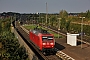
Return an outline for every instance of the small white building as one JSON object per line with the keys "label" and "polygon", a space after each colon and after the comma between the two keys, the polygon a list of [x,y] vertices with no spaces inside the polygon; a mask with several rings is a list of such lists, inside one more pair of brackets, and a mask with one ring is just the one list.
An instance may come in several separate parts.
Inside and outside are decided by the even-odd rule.
{"label": "small white building", "polygon": [[72,46],[77,46],[77,36],[80,34],[73,34],[67,33],[67,44],[70,44]]}

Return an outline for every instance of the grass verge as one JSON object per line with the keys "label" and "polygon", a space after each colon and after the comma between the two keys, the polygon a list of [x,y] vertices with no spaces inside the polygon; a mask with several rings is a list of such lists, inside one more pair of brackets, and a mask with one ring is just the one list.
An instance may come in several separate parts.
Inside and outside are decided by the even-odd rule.
{"label": "grass verge", "polygon": [[[54,38],[58,38],[58,34],[52,31],[47,29],[40,26],[38,26],[38,27],[46,30],[50,33],[54,35]],[[32,29],[33,29],[38,25],[32,24],[28,25],[24,25],[25,28],[29,30]],[[62,38],[61,34],[60,36],[59,34],[59,38]]]}

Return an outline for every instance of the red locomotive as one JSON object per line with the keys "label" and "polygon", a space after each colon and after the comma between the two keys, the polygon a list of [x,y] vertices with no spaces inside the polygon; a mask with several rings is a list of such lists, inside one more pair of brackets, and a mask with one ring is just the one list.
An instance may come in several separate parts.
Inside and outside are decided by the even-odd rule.
{"label": "red locomotive", "polygon": [[48,32],[46,31],[48,30],[44,30],[40,28],[38,28],[36,27],[35,29],[30,31],[29,34],[30,39],[37,48],[43,52],[50,52],[54,51],[55,42],[53,34],[51,34]]}

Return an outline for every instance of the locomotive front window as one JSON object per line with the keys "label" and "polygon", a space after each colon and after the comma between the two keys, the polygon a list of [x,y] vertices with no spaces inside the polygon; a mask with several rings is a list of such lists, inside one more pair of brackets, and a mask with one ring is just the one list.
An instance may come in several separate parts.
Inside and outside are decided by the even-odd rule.
{"label": "locomotive front window", "polygon": [[42,36],[42,40],[53,40],[53,36]]}
{"label": "locomotive front window", "polygon": [[43,35],[42,40],[47,40],[47,38],[48,37],[44,36]]}

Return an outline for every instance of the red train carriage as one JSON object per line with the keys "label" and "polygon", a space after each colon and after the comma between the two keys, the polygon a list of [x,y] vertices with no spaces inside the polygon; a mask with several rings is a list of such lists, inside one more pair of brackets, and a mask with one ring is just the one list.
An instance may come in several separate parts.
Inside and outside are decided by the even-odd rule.
{"label": "red train carriage", "polygon": [[30,39],[35,45],[37,48],[44,52],[47,51],[53,51],[55,43],[53,34],[51,34],[45,30],[37,28],[35,29],[30,31],[29,35]]}

